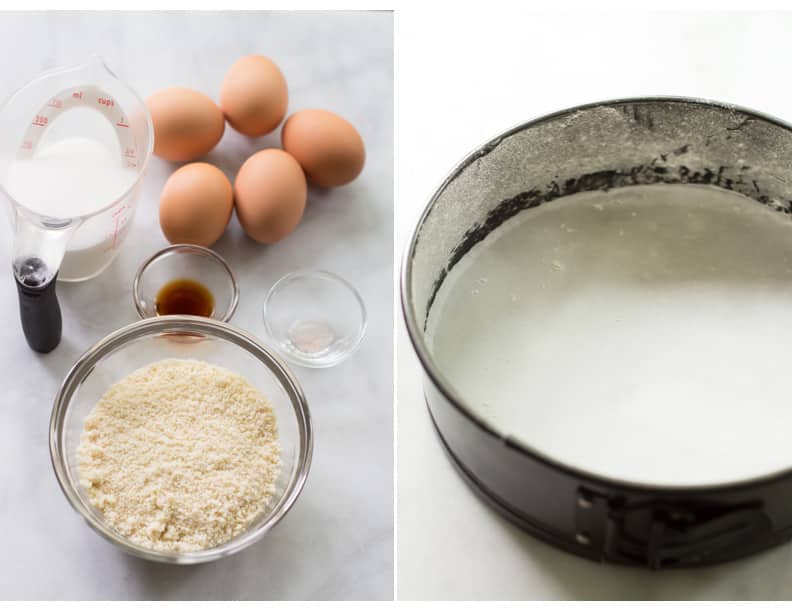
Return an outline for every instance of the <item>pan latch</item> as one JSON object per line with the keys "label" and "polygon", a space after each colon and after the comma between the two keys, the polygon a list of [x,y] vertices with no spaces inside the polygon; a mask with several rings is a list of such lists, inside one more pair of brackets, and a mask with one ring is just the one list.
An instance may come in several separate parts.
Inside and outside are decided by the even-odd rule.
{"label": "pan latch", "polygon": [[749,546],[752,539],[772,531],[772,522],[763,510],[761,502],[726,504],[700,500],[655,499],[630,503],[622,496],[609,496],[581,487],[578,491],[575,510],[576,542],[604,560],[645,565],[654,569],[702,564],[729,557],[732,550]]}

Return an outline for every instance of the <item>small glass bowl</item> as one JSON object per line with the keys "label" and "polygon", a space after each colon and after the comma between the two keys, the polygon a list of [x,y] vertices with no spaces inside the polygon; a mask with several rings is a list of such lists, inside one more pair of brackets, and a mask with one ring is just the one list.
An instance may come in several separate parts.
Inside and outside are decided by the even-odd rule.
{"label": "small glass bowl", "polygon": [[353,354],[360,346],[367,324],[367,314],[362,298],[354,287],[344,279],[333,273],[321,270],[301,270],[286,275],[274,284],[265,298],[263,310],[263,320],[267,333],[287,360],[295,364],[306,367],[321,368],[337,365]]}
{"label": "small glass bowl", "polygon": [[[170,315],[137,321],[110,334],[85,352],[66,375],[55,398],[50,424],[49,444],[52,463],[57,479],[68,501],[93,529],[123,551],[149,560],[183,565],[212,561],[236,553],[263,538],[287,513],[300,495],[310,468],[313,444],[310,414],[304,394],[296,378],[279,359],[250,335],[230,325],[204,317]],[[168,358],[197,359],[238,373],[259,389],[269,399],[276,416],[281,454],[281,471],[269,504],[244,532],[226,542],[209,549],[191,552],[164,552],[143,547],[131,541],[108,524],[100,511],[94,507],[80,481],[77,453],[85,419],[109,387],[140,367]],[[190,342],[178,342],[179,337],[188,337]]]}
{"label": "small glass bowl", "polygon": [[218,254],[212,250],[201,246],[186,244],[175,244],[160,250],[145,261],[138,270],[133,281],[133,298],[140,317],[144,319],[158,316],[156,298],[160,289],[170,282],[183,279],[191,279],[205,286],[211,293],[214,299],[214,308],[210,318],[226,322],[230,320],[236,309],[239,297],[239,288],[234,274],[227,262]]}

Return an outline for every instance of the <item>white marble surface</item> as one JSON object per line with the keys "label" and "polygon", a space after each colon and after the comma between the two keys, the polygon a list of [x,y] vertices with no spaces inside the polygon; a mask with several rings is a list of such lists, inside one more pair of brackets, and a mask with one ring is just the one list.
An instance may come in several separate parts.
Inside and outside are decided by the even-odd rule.
{"label": "white marble surface", "polygon": [[[397,210],[397,251],[400,256],[423,206],[444,176],[468,151],[498,133],[527,119],[580,103],[620,97],[657,94],[699,96],[734,102],[792,120],[788,80],[780,77],[780,59],[792,56],[792,13],[760,15],[745,13],[695,15],[646,13],[547,14],[455,13],[453,28],[443,27],[448,16],[426,10],[419,15],[399,13],[398,40],[410,40],[410,45],[398,45]],[[422,398],[421,371],[400,320],[397,335],[398,524],[397,595],[400,599],[789,599],[792,595],[792,544],[747,559],[712,568],[659,573],[600,565],[561,552],[519,531],[475,497],[447,461],[435,435]]]}
{"label": "white marble surface", "polygon": [[[149,254],[166,245],[157,223],[158,193],[174,165],[153,159],[133,229],[117,261],[96,281],[58,286],[65,322],[63,343],[51,354],[41,357],[28,350],[18,324],[17,301],[8,258],[8,230],[3,224],[3,258],[9,271],[0,283],[0,334],[3,404],[0,419],[0,518],[4,536],[0,568],[0,598],[15,599],[390,599],[393,591],[392,392],[392,175],[393,101],[392,16],[388,13],[282,14],[3,14],[0,20],[0,93],[3,97],[46,68],[82,61],[92,53],[101,53],[118,75],[145,97],[161,87],[180,85],[196,88],[215,98],[226,68],[239,56],[251,53],[269,54],[283,69],[290,87],[290,110],[313,106],[334,110],[357,125],[367,145],[367,168],[354,184],[331,191],[311,190],[304,220],[291,238],[267,248],[246,238],[235,220],[215,248],[230,261],[241,281],[241,301],[233,323],[261,335],[260,311],[265,291],[283,274],[299,267],[322,267],[339,273],[358,287],[369,309],[370,325],[360,352],[343,365],[327,370],[295,369],[310,402],[315,428],[315,456],[306,488],[289,515],[262,541],[232,558],[204,566],[176,567],[150,563],[122,554],[87,527],[66,502],[52,472],[46,438],[53,394],[67,369],[85,348],[109,332],[137,318],[131,299],[131,281],[138,264]],[[279,143],[278,133],[250,141],[228,128],[220,146],[207,157],[231,175],[251,152]]]}

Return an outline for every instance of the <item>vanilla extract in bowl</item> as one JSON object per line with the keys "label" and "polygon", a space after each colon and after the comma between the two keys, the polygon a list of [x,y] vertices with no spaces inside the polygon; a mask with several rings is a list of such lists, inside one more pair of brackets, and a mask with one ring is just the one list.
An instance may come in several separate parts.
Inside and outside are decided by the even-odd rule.
{"label": "vanilla extract in bowl", "polygon": [[208,317],[213,315],[215,307],[214,297],[210,290],[203,284],[192,279],[183,278],[171,281],[164,285],[158,292],[155,299],[156,314],[161,316],[168,315],[190,315]]}

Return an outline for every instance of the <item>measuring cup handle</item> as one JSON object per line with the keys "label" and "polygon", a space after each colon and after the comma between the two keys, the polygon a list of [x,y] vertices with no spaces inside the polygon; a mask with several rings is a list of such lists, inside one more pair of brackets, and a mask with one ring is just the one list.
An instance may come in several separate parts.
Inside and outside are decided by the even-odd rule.
{"label": "measuring cup handle", "polygon": [[31,287],[16,279],[20,308],[20,315],[23,331],[30,348],[37,352],[47,353],[53,350],[60,342],[62,331],[62,320],[60,307],[56,295],[56,275],[46,285]]}

